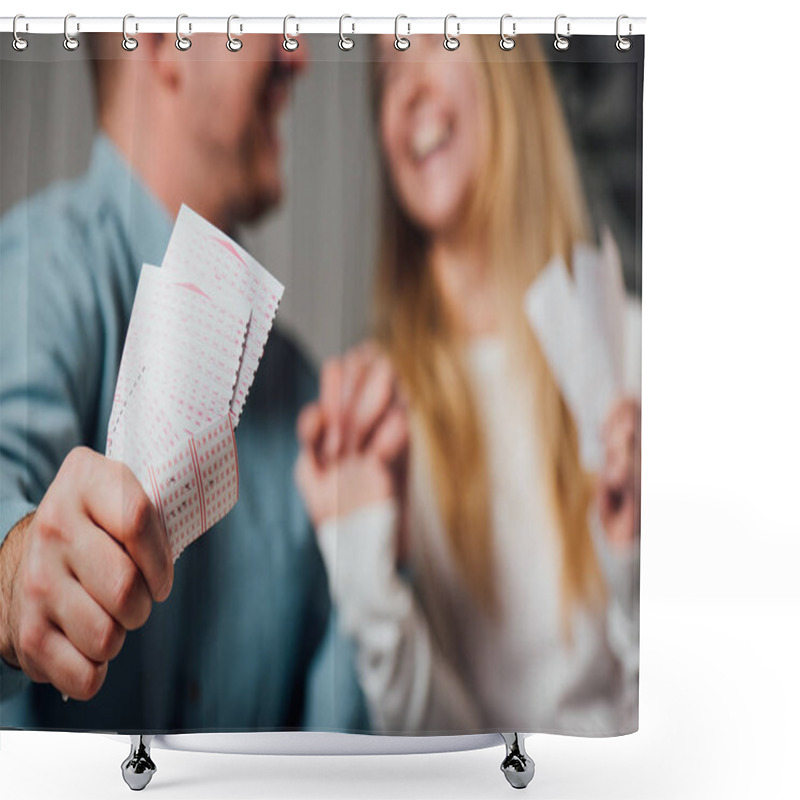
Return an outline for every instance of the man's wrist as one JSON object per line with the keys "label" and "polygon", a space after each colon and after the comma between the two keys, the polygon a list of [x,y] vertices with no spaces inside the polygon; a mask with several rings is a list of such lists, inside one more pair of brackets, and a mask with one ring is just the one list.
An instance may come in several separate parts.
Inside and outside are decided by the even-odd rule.
{"label": "man's wrist", "polygon": [[31,511],[14,525],[0,545],[0,658],[11,667],[20,669],[11,633],[11,613],[13,589],[22,552],[25,533],[35,512]]}

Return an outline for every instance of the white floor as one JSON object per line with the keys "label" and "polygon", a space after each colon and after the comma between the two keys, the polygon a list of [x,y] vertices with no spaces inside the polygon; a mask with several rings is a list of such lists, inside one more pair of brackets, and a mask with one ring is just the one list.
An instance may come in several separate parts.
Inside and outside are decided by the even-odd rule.
{"label": "white floor", "polygon": [[[784,800],[797,797],[800,783],[795,766],[799,739],[795,725],[800,699],[797,679],[798,653],[786,632],[800,620],[800,599],[756,603],[706,602],[669,609],[655,604],[644,609],[641,728],[637,735],[611,740],[586,740],[537,735],[527,739],[538,772],[526,795],[546,800],[589,798],[593,800],[682,800],[757,797]],[[396,756],[229,756],[153,750],[158,770],[146,794],[155,798],[346,798],[350,800],[382,798],[477,798],[508,797],[510,790],[499,770],[503,747],[471,752]],[[99,735],[2,732],[0,736],[0,785],[3,798],[52,798],[89,800],[128,796],[118,768],[127,753],[127,745]]]}

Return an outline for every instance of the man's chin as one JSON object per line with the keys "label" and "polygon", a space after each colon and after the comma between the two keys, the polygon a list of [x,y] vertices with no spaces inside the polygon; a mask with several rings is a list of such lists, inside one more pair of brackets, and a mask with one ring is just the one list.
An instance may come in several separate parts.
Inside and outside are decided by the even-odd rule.
{"label": "man's chin", "polygon": [[242,198],[243,202],[239,205],[238,222],[245,224],[250,224],[258,222],[260,218],[276,209],[279,205],[283,197],[283,188],[280,184],[269,188],[247,198]]}

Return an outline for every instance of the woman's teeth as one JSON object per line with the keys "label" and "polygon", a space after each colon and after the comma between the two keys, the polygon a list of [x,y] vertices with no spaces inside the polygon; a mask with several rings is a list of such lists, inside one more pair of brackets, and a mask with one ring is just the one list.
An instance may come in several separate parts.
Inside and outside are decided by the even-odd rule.
{"label": "woman's teeth", "polygon": [[451,127],[443,122],[436,121],[420,124],[413,132],[411,143],[411,149],[413,157],[418,161],[422,161],[433,152],[444,145],[450,137],[451,133]]}

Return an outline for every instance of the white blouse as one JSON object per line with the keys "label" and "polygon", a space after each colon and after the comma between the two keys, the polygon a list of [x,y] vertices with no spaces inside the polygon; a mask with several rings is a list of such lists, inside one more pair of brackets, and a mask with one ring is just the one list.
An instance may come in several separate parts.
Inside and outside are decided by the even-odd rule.
{"label": "white blouse", "polygon": [[358,672],[376,731],[384,733],[474,733],[494,731],[542,732],[601,737],[629,733],[638,729],[638,543],[625,553],[607,544],[595,510],[589,523],[609,591],[607,608],[574,613],[572,645],[562,639],[559,616],[561,555],[555,526],[547,506],[533,428],[533,392],[514,387],[500,339],[480,339],[469,345],[468,363],[485,432],[491,489],[496,585],[501,606],[500,621],[492,621],[473,600],[452,557],[438,509],[417,421],[412,420],[409,490],[410,581],[397,572],[395,558],[399,513],[394,500],[375,504],[321,525],[317,533],[342,629],[355,640]]}

